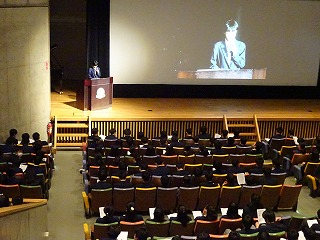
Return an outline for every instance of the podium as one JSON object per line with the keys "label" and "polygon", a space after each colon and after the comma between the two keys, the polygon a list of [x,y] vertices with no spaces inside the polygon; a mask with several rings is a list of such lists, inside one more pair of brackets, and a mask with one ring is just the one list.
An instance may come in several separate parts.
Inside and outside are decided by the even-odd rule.
{"label": "podium", "polygon": [[77,93],[77,102],[78,108],[79,108],[86,111],[87,110],[98,110],[105,109],[111,106],[112,105],[113,91],[113,79],[114,78],[111,77],[107,78],[98,78],[88,79],[84,80],[83,87],[80,88]]}

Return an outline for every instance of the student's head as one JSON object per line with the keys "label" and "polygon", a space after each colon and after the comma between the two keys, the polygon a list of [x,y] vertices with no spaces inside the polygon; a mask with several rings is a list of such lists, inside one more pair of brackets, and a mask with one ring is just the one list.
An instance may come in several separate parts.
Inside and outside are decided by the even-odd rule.
{"label": "student's head", "polygon": [[117,132],[116,131],[114,128],[111,128],[109,131],[110,134],[113,135]]}
{"label": "student's head", "polygon": [[218,215],[218,214],[215,208],[211,205],[207,205],[206,208],[206,215],[208,220],[213,221],[217,219]]}
{"label": "student's head", "polygon": [[36,132],[32,134],[32,137],[34,141],[36,141],[40,140],[40,134],[37,132]]}
{"label": "student's head", "polygon": [[255,145],[256,150],[261,150],[263,148],[264,144],[262,142],[258,141],[257,141]]}
{"label": "student's head", "polygon": [[226,22],[226,33],[225,31],[226,39],[229,41],[231,41],[235,39],[237,32],[238,28],[238,24],[235,20],[231,19]]}
{"label": "student's head", "polygon": [[186,134],[191,135],[192,133],[192,129],[191,128],[187,128],[186,130]]}
{"label": "student's head", "polygon": [[121,231],[119,225],[111,225],[108,230],[107,232],[108,238],[109,239],[117,239],[117,238]]}
{"label": "student's head", "polygon": [[146,228],[140,228],[136,230],[135,229],[134,240],[147,240],[148,236],[148,232],[147,232]]}
{"label": "student's head", "polygon": [[262,215],[266,222],[266,223],[270,223],[275,222],[275,213],[271,210],[268,209],[264,211]]}
{"label": "student's head", "polygon": [[135,203],[133,202],[128,202],[126,206],[126,211],[128,215],[134,215],[136,211],[135,208]]}
{"label": "student's head", "polygon": [[276,130],[277,135],[278,134],[282,134],[283,132],[283,128],[281,127],[277,127]]}
{"label": "student's head", "polygon": [[98,66],[98,61],[97,60],[93,60],[92,63],[93,68],[94,66]]}
{"label": "student's head", "polygon": [[160,132],[160,138],[167,138],[167,132],[168,131],[164,130]]}
{"label": "student's head", "polygon": [[227,183],[229,184],[233,184],[235,181],[235,175],[234,177],[233,173],[228,173],[226,179]]}
{"label": "student's head", "polygon": [[256,161],[257,166],[258,166],[262,167],[264,163],[264,159],[262,158],[257,158]]}
{"label": "student's head", "polygon": [[227,214],[228,215],[238,215],[238,206],[235,202],[231,202],[228,207]]}
{"label": "student's head", "polygon": [[158,222],[162,222],[166,219],[164,219],[165,216],[162,208],[158,207],[156,207],[154,211],[154,220]]}
{"label": "student's head", "polygon": [[214,142],[214,146],[216,150],[223,148],[222,147],[222,143],[220,141],[216,140]]}
{"label": "student's head", "polygon": [[170,184],[170,180],[168,176],[166,175],[165,175],[161,177],[161,185],[164,187],[169,187]]}
{"label": "student's head", "polygon": [[213,177],[212,172],[210,171],[206,173],[205,176],[205,177],[208,182],[212,181]]}
{"label": "student's head", "polygon": [[126,171],[122,170],[120,170],[118,174],[118,175],[121,180],[125,180],[126,178]]}
{"label": "student's head", "polygon": [[263,231],[258,234],[258,238],[256,239],[261,240],[269,240],[270,238],[270,236],[268,232],[264,231]]}
{"label": "student's head", "polygon": [[114,211],[113,207],[109,206],[105,206],[107,207],[104,207],[104,212],[107,217],[113,217]]}
{"label": "student's head", "polygon": [[130,136],[131,134],[131,130],[127,128],[127,129],[124,130],[123,133],[125,136]]}
{"label": "student's head", "polygon": [[265,177],[270,177],[271,175],[271,169],[266,167],[264,168],[263,169],[263,173]]}
{"label": "student's head", "polygon": [[98,177],[100,181],[105,181],[107,178],[107,170],[101,169],[98,174]]}
{"label": "student's head", "polygon": [[205,232],[202,232],[197,235],[197,240],[210,240],[210,238],[209,234]]}
{"label": "student's head", "polygon": [[10,129],[9,133],[10,137],[15,137],[17,134],[18,133],[16,129]]}
{"label": "student's head", "polygon": [[242,222],[245,229],[250,229],[252,226],[254,222],[252,217],[250,215],[246,215],[242,217]]}
{"label": "student's head", "polygon": [[232,231],[229,233],[228,240],[240,240],[241,238],[240,239],[240,234],[239,233],[235,231]]}
{"label": "student's head", "polygon": [[155,148],[153,146],[149,145],[148,145],[146,149],[145,154],[147,156],[154,156],[155,154]]}
{"label": "student's head", "polygon": [[192,179],[190,175],[185,175],[183,178],[183,183],[187,185],[191,185],[192,181]]}
{"label": "student's head", "polygon": [[147,137],[142,136],[140,139],[142,144],[148,144],[148,140],[149,141]]}
{"label": "student's head", "polygon": [[237,167],[239,163],[239,160],[237,159],[233,159],[232,162],[233,167]]}
{"label": "student's head", "polygon": [[200,131],[203,135],[204,134],[207,132],[207,127],[203,125],[202,127],[201,125]]}
{"label": "student's head", "polygon": [[240,137],[240,130],[238,129],[234,129],[234,137],[235,139],[239,139]]}
{"label": "student's head", "polygon": [[21,144],[29,144],[30,135],[27,133],[23,133],[22,135],[22,139]]}
{"label": "student's head", "polygon": [[250,204],[253,208],[254,207],[258,209],[259,208],[263,208],[263,206],[261,202],[261,196],[255,193],[252,193],[251,198]]}
{"label": "student's head", "polygon": [[229,137],[227,140],[228,147],[229,146],[233,146],[235,141],[233,137]]}
{"label": "student's head", "polygon": [[290,136],[294,136],[294,130],[293,129],[289,129],[288,132],[289,137]]}
{"label": "student's head", "polygon": [[91,131],[91,134],[95,136],[98,135],[98,129],[97,128],[93,128]]}
{"label": "student's head", "polygon": [[291,229],[291,230],[287,232],[287,240],[298,240],[299,234],[297,230],[295,229]]}
{"label": "student's head", "polygon": [[229,132],[227,131],[229,130],[223,130],[222,133],[222,137],[227,138]]}
{"label": "student's head", "polygon": [[149,182],[151,177],[149,171],[143,171],[141,174],[142,178],[144,182]]}
{"label": "student's head", "polygon": [[247,138],[245,137],[241,137],[240,139],[240,143],[243,145],[245,145],[247,142]]}

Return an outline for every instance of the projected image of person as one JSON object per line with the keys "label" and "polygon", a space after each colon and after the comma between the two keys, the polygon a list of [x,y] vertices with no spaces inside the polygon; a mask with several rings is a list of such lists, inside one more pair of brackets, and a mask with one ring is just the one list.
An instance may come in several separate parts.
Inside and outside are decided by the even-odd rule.
{"label": "projected image of person", "polygon": [[238,28],[238,22],[232,19],[226,22],[226,26],[225,39],[214,44],[213,52],[211,59],[211,64],[210,69],[216,69],[235,70],[243,68],[245,66],[245,62],[246,44],[236,39]]}
{"label": "projected image of person", "polygon": [[98,61],[96,60],[95,59],[92,63],[92,66],[89,68],[88,73],[88,77],[89,79],[96,78],[100,78],[101,76],[101,71],[98,65]]}

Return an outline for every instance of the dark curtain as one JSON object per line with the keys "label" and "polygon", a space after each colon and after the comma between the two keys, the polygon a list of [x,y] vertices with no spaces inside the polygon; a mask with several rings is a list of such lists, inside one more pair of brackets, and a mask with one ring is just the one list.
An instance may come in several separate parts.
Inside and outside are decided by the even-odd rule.
{"label": "dark curtain", "polygon": [[109,38],[110,26],[109,22],[110,18],[110,4],[109,0],[87,0],[87,69],[90,67],[93,60],[98,60],[99,66],[101,69],[102,77],[109,77],[110,71],[109,58],[110,60],[109,50],[110,42]]}

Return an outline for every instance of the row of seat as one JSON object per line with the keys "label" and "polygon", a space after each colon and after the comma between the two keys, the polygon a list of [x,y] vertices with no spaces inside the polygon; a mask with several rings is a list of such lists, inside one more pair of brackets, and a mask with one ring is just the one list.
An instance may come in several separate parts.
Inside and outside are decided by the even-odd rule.
{"label": "row of seat", "polygon": [[20,185],[16,184],[12,185],[8,185],[0,184],[0,192],[2,193],[9,198],[13,198],[19,196],[20,196],[23,198],[40,199],[44,198],[48,198],[48,193],[43,193],[43,190],[41,185],[32,186],[26,185]]}
{"label": "row of seat", "polygon": [[232,202],[238,203],[241,209],[248,204],[253,193],[260,195],[263,206],[276,209],[297,209],[297,204],[302,185],[285,185],[268,186],[270,185],[246,186],[247,185],[231,187],[226,186],[204,187],[192,187],[188,188],[184,187],[179,187],[164,188],[160,187],[144,188],[130,188],[122,189],[118,188],[100,189],[92,189],[90,195],[83,191],[82,194],[86,216],[89,217],[93,214],[99,212],[99,207],[113,205],[116,212],[125,212],[127,202],[135,202],[137,211],[146,212],[151,208],[158,206],[162,208],[166,211],[174,211],[178,205],[184,205],[188,210],[203,209],[206,205],[210,204],[216,208],[226,208]]}
{"label": "row of seat", "polygon": [[[186,236],[181,239],[197,239],[190,236],[197,236],[199,233],[204,232],[208,233],[212,239],[227,239],[228,235],[224,234],[226,229],[234,230],[242,228],[242,218],[234,219],[228,219],[222,218],[219,220],[213,221],[193,220],[189,222],[184,227],[180,222],[174,221],[154,222],[149,220],[136,222],[130,222],[120,221],[119,226],[121,231],[125,231],[128,232],[128,238],[133,238],[134,236],[135,230],[145,227],[150,237],[153,237],[153,239],[157,239],[162,237],[177,236]],[[94,234],[94,239],[98,239],[100,238],[107,237],[107,234],[111,226],[118,225],[118,223],[105,224],[95,223],[91,228],[91,232],[88,224],[84,222],[83,226],[86,240],[91,239],[91,233]],[[258,232],[253,234],[241,234],[241,239],[250,240],[257,239]],[[278,239],[285,236],[285,231],[274,233],[270,233],[271,239]]]}

